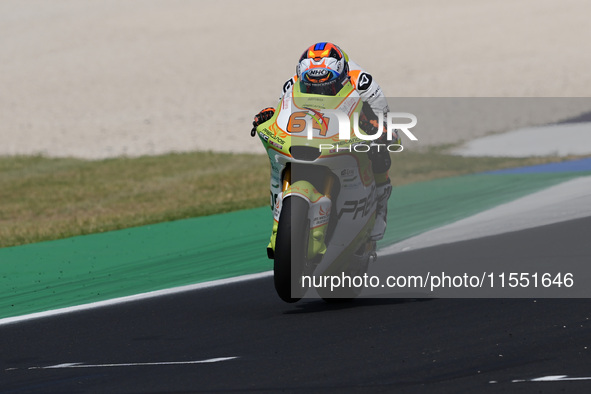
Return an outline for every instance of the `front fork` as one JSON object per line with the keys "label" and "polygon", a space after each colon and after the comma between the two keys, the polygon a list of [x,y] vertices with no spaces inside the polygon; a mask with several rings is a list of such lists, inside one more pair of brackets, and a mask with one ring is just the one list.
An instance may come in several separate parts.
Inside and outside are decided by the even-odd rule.
{"label": "front fork", "polygon": [[283,200],[289,196],[305,199],[309,204],[308,216],[310,227],[307,256],[310,260],[319,255],[323,255],[326,251],[326,247],[325,240],[329,222],[332,203],[331,198],[334,181],[334,176],[329,173],[324,180],[323,193],[320,193],[310,182],[303,180],[299,180],[292,184],[292,178],[291,165],[287,164],[286,168],[283,173],[282,184],[282,189],[277,198],[273,208],[274,214],[274,219],[270,241],[267,247],[267,254],[270,259],[274,259],[275,244],[278,226]]}

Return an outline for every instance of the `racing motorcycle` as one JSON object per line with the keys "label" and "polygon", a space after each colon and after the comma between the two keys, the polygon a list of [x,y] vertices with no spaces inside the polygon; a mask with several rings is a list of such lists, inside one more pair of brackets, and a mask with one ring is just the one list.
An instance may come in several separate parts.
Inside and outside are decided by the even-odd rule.
{"label": "racing motorcycle", "polygon": [[[274,220],[269,244],[267,248],[268,257],[274,260],[274,284],[279,297],[286,302],[296,302],[304,296],[310,287],[314,287],[319,295],[326,300],[357,297],[362,288],[344,280],[339,286],[323,286],[328,278],[334,276],[362,277],[367,271],[368,265],[376,259],[376,243],[369,238],[375,222],[376,202],[376,186],[368,153],[368,141],[351,132],[363,106],[363,102],[349,81],[336,96],[325,96],[301,92],[297,83],[285,93],[278,105],[272,118],[258,126],[256,131],[269,157],[271,166],[270,193]],[[349,139],[340,139],[339,129],[344,123],[338,121],[335,110],[346,115]]]}

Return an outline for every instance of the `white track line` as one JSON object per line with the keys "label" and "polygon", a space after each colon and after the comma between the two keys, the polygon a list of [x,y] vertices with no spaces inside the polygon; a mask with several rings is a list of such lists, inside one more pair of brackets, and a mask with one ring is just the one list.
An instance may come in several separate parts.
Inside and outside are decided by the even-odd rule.
{"label": "white track line", "polygon": [[[28,370],[51,369],[87,368],[96,368],[119,367],[149,366],[178,365],[185,365],[198,364],[213,363],[237,359],[237,355],[232,357],[221,357],[202,360],[169,362],[155,362],[133,363],[105,364],[94,364],[72,363],[65,363],[41,367],[35,366],[34,367],[22,368]],[[4,371],[10,371],[19,370],[19,368],[8,368]]]}
{"label": "white track line", "polygon": [[531,379],[520,379],[512,380],[512,383],[531,382],[546,382],[567,381],[578,381],[591,380],[591,377],[568,377],[568,375],[551,375],[543,377]]}
{"label": "white track line", "polygon": [[116,305],[141,300],[185,292],[241,282],[272,276],[272,271],[246,275],[230,278],[183,286],[133,295],[103,301],[63,308],[30,314],[0,319],[0,326],[15,323],[74,312],[88,310],[102,307]]}
{"label": "white track line", "polygon": [[144,366],[178,365],[200,364],[207,363],[213,363],[230,360],[238,358],[237,355],[233,357],[222,357],[203,360],[170,362],[156,362],[134,363],[106,364],[94,364],[72,363],[65,363],[56,365],[41,367],[29,367],[28,370],[37,369],[56,369],[79,368],[94,368],[117,367]]}

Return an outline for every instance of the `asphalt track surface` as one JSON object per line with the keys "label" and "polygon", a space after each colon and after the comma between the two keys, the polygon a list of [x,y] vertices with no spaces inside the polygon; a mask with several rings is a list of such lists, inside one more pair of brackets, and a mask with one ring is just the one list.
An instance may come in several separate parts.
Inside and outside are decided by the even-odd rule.
{"label": "asphalt track surface", "polygon": [[[319,300],[304,300],[295,304],[285,304],[275,295],[271,277],[120,305],[0,326],[1,372],[0,393],[178,393],[211,392],[393,392],[409,393],[474,392],[543,393],[548,392],[591,392],[591,302],[587,299],[360,299],[349,303],[329,304]],[[501,247],[510,241],[521,248],[507,248],[506,260],[526,258],[533,249],[561,263],[556,245],[591,262],[591,247],[581,239],[588,239],[591,217],[522,231],[457,243],[455,257],[474,258],[474,244]],[[426,259],[436,258],[441,247],[436,246],[412,252]],[[529,381],[538,378],[566,374],[557,381]],[[387,258],[404,259],[404,253]],[[206,360],[218,362],[187,363]]]}

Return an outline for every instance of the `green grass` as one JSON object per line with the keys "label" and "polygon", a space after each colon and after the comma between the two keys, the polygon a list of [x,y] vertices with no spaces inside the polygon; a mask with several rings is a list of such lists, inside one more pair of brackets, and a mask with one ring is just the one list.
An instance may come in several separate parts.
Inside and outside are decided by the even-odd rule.
{"label": "green grass", "polygon": [[[193,217],[215,214],[263,206],[269,202],[269,164],[266,156],[245,154],[219,154],[200,152],[133,158],[123,158],[94,161],[74,159],[57,159],[42,157],[0,157],[0,247],[4,247]],[[444,177],[496,169],[564,160],[560,158],[503,159],[497,158],[464,158],[432,152],[394,154],[391,173],[392,183],[398,185]]]}
{"label": "green grass", "polygon": [[172,220],[219,213],[262,206],[268,202],[268,166],[266,157],[261,155],[239,155],[200,153],[187,154],[172,154],[163,156],[113,159],[100,161],[88,161],[73,159],[54,159],[39,157],[20,157],[0,158],[0,246],[2,247],[136,226]]}

